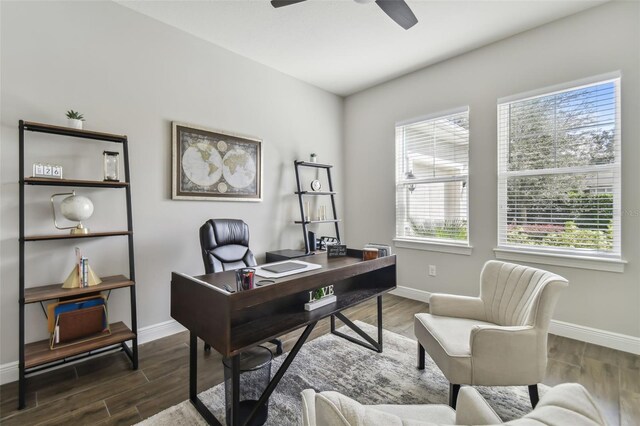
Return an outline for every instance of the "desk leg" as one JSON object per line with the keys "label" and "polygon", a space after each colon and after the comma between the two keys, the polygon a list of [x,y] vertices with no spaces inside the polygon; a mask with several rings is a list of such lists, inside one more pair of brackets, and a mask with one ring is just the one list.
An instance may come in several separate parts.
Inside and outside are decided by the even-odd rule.
{"label": "desk leg", "polygon": [[240,426],[240,414],[239,410],[240,398],[240,355],[236,355],[231,357],[232,375],[232,387],[231,410],[230,418],[231,426]]}
{"label": "desk leg", "polygon": [[345,334],[336,330],[335,327],[335,320],[333,315],[331,318],[331,333],[359,345],[377,352],[382,353],[383,349],[382,324],[382,296],[377,296],[377,308],[378,338],[378,342],[364,332],[363,330],[356,325],[340,312],[339,312],[334,315],[361,337],[364,341]]}
{"label": "desk leg", "polygon": [[383,352],[383,329],[382,306],[382,295],[377,297],[377,314],[378,336],[378,352],[381,353]]}
{"label": "desk leg", "polygon": [[209,425],[219,426],[223,426],[206,406],[200,400],[197,395],[197,337],[194,332],[190,331],[190,352],[189,375],[189,397],[192,404]]}
{"label": "desk leg", "polygon": [[190,352],[189,375],[189,395],[192,402],[197,398],[197,337],[194,332],[190,332]]}

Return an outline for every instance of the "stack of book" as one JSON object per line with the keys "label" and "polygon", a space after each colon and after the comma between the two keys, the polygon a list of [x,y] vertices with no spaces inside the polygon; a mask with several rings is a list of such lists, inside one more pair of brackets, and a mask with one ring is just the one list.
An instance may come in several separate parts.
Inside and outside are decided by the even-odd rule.
{"label": "stack of book", "polygon": [[89,265],[88,259],[81,254],[80,249],[76,246],[75,251],[76,259],[74,268],[63,284],[62,288],[83,288],[93,286],[101,283],[102,281],[95,274],[92,270]]}
{"label": "stack of book", "polygon": [[78,269],[78,275],[80,287],[89,287],[88,279],[89,275],[89,270],[88,259],[81,255],[80,249],[76,246],[75,250]]}

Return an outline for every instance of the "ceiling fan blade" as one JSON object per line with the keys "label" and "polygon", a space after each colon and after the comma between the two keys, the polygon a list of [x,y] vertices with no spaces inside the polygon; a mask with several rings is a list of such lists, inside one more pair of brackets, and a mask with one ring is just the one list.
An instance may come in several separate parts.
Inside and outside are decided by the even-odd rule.
{"label": "ceiling fan blade", "polygon": [[271,3],[274,8],[277,8],[294,4],[299,3],[304,1],[306,0],[271,0]]}
{"label": "ceiling fan blade", "polygon": [[418,21],[416,17],[404,0],[376,0],[376,4],[393,20],[406,30],[415,25]]}

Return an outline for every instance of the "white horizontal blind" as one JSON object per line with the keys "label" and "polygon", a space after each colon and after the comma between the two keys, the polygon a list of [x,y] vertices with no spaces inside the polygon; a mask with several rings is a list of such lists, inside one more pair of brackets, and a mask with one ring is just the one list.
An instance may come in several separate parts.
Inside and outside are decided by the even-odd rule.
{"label": "white horizontal blind", "polygon": [[468,243],[468,159],[469,137],[469,116],[468,107],[453,113],[448,113],[432,118],[396,126],[396,236],[400,238],[409,238],[440,241],[451,243]]}
{"label": "white horizontal blind", "polygon": [[498,190],[499,198],[498,241],[500,247],[521,247],[530,250],[556,251],[561,253],[620,258],[620,179],[620,79],[609,80],[534,97],[498,104]]}

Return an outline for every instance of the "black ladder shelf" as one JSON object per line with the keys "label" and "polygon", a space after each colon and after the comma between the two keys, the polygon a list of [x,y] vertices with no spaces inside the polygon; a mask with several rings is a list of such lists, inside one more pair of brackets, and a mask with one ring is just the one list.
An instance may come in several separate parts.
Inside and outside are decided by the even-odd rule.
{"label": "black ladder shelf", "polygon": [[[127,136],[57,126],[20,120],[19,125],[19,388],[18,409],[25,408],[26,380],[27,374],[51,368],[63,363],[99,354],[119,347],[130,358],[134,371],[138,367],[137,321],[133,233],[128,142]],[[127,228],[108,232],[96,232],[78,235],[65,234],[39,235],[25,235],[25,185],[45,186],[106,188],[126,189]],[[25,244],[37,241],[63,240],[73,238],[101,238],[115,236],[128,237],[129,278],[122,275],[101,277],[102,283],[92,287],[82,288],[63,289],[61,283],[25,288]],[[25,339],[25,305],[39,302],[44,307],[43,303],[47,301],[111,291],[120,288],[128,288],[130,293],[131,329],[122,322],[110,323],[111,334],[94,339],[56,348],[50,350],[48,339],[26,344]],[[122,144],[125,182],[111,182],[70,179],[48,179],[25,177],[25,132],[33,132],[71,137],[97,141]],[[125,343],[131,340],[131,348]]]}
{"label": "black ladder shelf", "polygon": [[[338,219],[335,201],[335,194],[331,174],[332,165],[297,160],[294,161],[297,189],[296,194],[298,198],[301,217],[301,221],[295,221],[296,224],[302,224],[305,246],[305,253],[308,254],[311,252],[309,242],[307,226],[310,224],[325,223],[334,223],[335,227],[335,234],[338,241],[340,241],[339,224],[340,220]],[[305,191],[301,188],[299,167],[305,167],[322,169],[326,171],[329,188],[329,192],[315,191]],[[311,211],[305,216],[304,201],[304,196],[330,196],[333,219],[318,220],[311,220]],[[306,216],[310,220],[305,220]]]}

